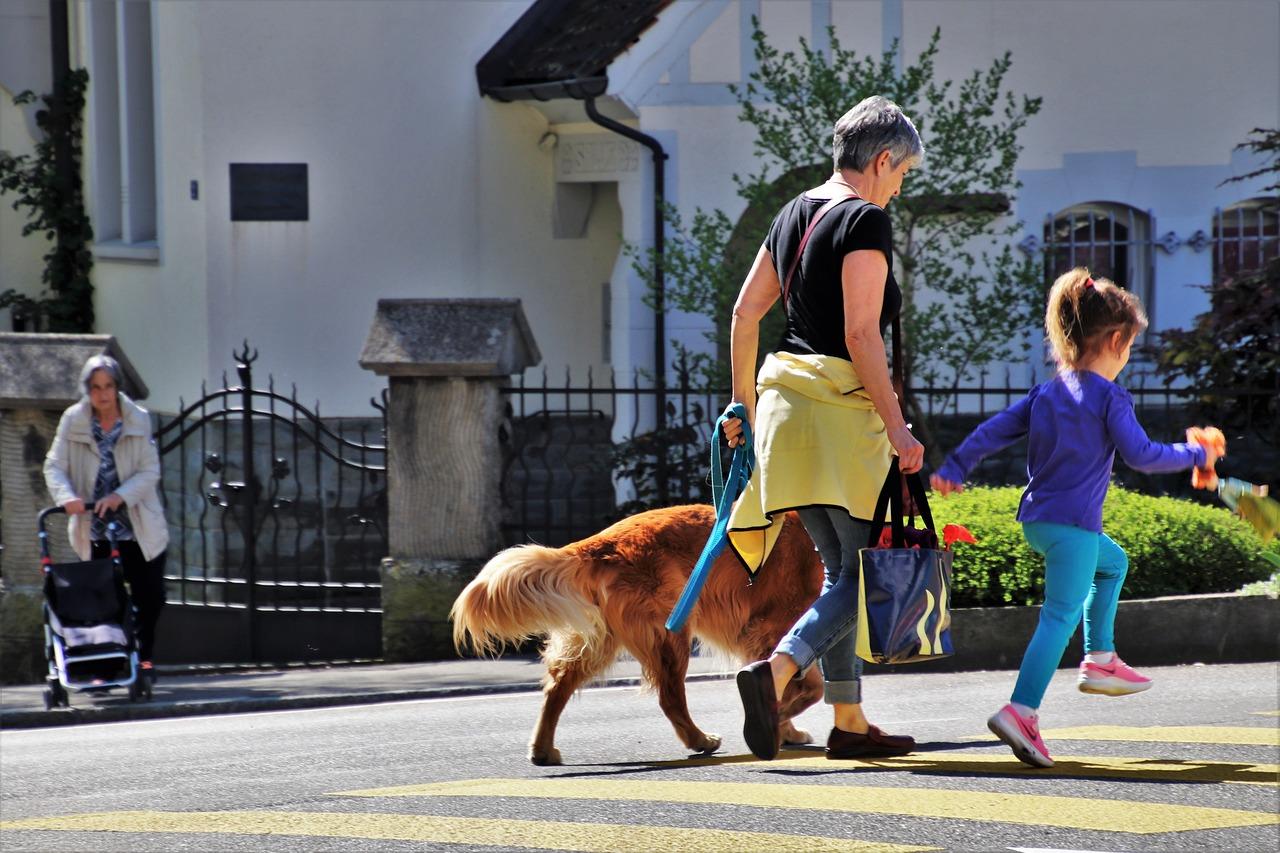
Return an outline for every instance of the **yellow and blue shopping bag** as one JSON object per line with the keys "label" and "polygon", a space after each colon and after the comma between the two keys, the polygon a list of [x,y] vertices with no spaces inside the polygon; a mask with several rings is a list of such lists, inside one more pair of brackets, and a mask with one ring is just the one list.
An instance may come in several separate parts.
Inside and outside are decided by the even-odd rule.
{"label": "yellow and blue shopping bag", "polygon": [[[945,657],[954,653],[950,631],[950,599],[953,551],[941,549],[919,473],[902,477],[895,456],[876,506],[868,547],[860,551],[858,616],[855,653],[865,661],[881,664],[913,663]],[[911,519],[904,524],[903,479],[914,505]],[[890,509],[890,547],[880,546],[886,509]],[[925,527],[919,529],[914,527],[914,509],[918,510]]]}

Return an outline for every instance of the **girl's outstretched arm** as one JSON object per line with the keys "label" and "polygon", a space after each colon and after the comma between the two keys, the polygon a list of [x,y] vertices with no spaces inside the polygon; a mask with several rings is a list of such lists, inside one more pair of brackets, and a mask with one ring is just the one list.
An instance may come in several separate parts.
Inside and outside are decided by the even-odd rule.
{"label": "girl's outstretched arm", "polygon": [[1116,388],[1117,392],[1108,401],[1106,416],[1107,429],[1121,459],[1131,468],[1146,473],[1156,473],[1182,471],[1195,467],[1204,467],[1206,463],[1206,451],[1198,444],[1190,443],[1163,444],[1151,440],[1137,420],[1131,397],[1126,390]]}
{"label": "girl's outstretched arm", "polygon": [[1007,447],[1025,436],[1029,429],[1032,404],[1039,391],[1037,387],[1021,400],[981,424],[953,451],[948,456],[931,481],[939,491],[945,494],[963,482],[970,472],[982,459]]}

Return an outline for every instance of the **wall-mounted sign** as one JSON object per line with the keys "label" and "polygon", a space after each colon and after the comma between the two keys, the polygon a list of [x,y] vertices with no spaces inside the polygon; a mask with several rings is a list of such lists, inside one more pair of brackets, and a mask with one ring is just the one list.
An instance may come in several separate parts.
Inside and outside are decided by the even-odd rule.
{"label": "wall-mounted sign", "polygon": [[308,182],[308,165],[304,163],[231,163],[230,168],[231,221],[307,221],[309,217]]}

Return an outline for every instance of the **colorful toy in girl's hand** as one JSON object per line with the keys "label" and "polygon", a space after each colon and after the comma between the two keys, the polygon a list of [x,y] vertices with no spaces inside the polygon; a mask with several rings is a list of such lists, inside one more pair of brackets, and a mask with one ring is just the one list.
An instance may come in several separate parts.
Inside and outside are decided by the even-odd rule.
{"label": "colorful toy in girl's hand", "polygon": [[1205,466],[1192,468],[1192,486],[1197,489],[1212,490],[1218,488],[1219,480],[1215,470],[1216,460],[1226,455],[1226,442],[1224,434],[1217,427],[1189,427],[1186,432],[1188,443],[1197,444],[1205,450],[1207,461]]}
{"label": "colorful toy in girl's hand", "polygon": [[969,530],[962,525],[950,524],[946,524],[943,529],[944,550],[951,550],[951,546],[956,542],[962,542],[976,544],[977,540]]}

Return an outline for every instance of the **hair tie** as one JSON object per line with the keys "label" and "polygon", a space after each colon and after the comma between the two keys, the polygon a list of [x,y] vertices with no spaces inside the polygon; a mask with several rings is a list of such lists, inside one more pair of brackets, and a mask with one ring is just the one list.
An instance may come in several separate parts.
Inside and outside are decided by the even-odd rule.
{"label": "hair tie", "polygon": [[1086,289],[1094,289],[1094,281],[1091,277],[1087,278],[1084,287]]}

